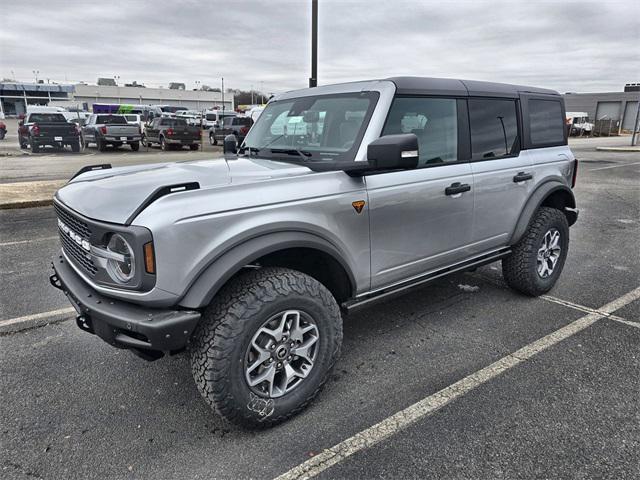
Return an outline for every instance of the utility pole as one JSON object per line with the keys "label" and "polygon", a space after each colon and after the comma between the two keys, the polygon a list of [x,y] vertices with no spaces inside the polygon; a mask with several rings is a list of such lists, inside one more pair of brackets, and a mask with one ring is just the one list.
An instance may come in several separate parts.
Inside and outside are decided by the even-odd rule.
{"label": "utility pole", "polygon": [[312,25],[311,54],[311,76],[309,79],[309,87],[312,88],[317,86],[317,47],[318,25],[318,0],[312,0]]}
{"label": "utility pole", "polygon": [[221,90],[222,96],[222,111],[224,117],[225,106],[224,97],[224,79],[223,76],[221,80],[222,84]]}

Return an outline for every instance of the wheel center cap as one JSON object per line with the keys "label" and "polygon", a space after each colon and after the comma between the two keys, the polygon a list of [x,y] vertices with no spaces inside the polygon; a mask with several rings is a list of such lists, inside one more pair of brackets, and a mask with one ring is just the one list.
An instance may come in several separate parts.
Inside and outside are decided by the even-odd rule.
{"label": "wheel center cap", "polygon": [[287,357],[288,353],[288,352],[287,348],[283,345],[281,345],[276,351],[276,357],[280,360],[282,360]]}

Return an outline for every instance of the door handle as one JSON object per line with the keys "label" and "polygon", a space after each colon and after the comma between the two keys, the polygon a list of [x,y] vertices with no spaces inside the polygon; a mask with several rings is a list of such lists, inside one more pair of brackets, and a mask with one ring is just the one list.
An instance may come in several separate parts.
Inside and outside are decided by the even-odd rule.
{"label": "door handle", "polygon": [[514,176],[512,181],[516,183],[525,181],[533,179],[533,175],[529,173],[525,172],[520,172]]}
{"label": "door handle", "polygon": [[456,182],[447,187],[446,186],[445,193],[447,195],[454,195],[469,191],[471,190],[471,186],[468,184],[461,184],[460,182]]}

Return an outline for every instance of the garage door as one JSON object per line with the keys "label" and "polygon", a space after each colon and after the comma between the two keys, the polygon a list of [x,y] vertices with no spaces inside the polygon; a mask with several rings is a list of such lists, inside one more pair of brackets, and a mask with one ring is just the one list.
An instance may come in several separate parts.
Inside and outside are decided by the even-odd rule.
{"label": "garage door", "polygon": [[596,120],[600,120],[604,119],[611,120],[619,120],[621,112],[621,102],[598,102],[597,106],[596,115]]}
{"label": "garage door", "polygon": [[634,127],[634,123],[636,119],[637,110],[638,106],[638,101],[634,102],[627,102],[626,104],[623,122],[622,130],[632,131]]}

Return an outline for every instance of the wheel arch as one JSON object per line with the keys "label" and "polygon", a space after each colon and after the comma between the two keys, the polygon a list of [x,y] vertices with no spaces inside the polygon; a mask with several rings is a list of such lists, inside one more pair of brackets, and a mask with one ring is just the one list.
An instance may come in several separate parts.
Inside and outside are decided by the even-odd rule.
{"label": "wheel arch", "polygon": [[549,207],[557,209],[563,212],[567,218],[569,226],[573,225],[577,219],[576,204],[574,195],[571,189],[565,184],[558,180],[551,180],[539,185],[529,198],[520,214],[518,221],[508,244],[512,245],[518,242],[524,234],[532,218],[540,207]]}
{"label": "wheel arch", "polygon": [[275,266],[294,269],[311,276],[324,285],[334,296],[339,303],[353,296],[357,288],[354,274],[338,248],[328,241],[316,235],[305,232],[292,231],[271,233],[248,240],[229,249],[206,267],[189,288],[179,304],[186,308],[201,308],[207,306],[222,287],[248,266]]}

